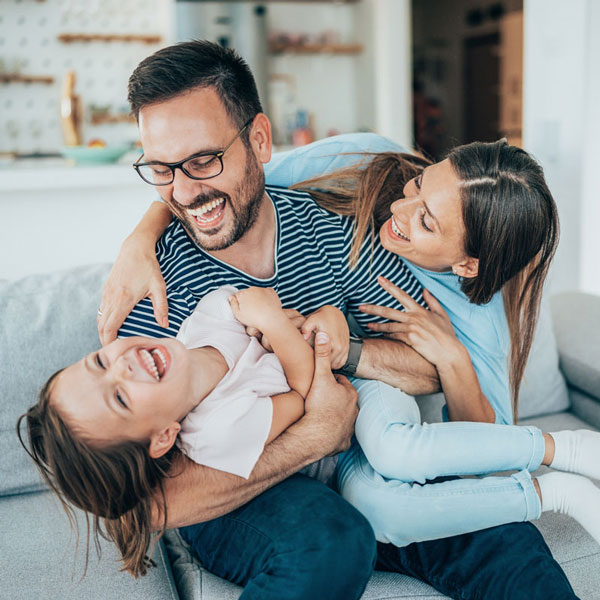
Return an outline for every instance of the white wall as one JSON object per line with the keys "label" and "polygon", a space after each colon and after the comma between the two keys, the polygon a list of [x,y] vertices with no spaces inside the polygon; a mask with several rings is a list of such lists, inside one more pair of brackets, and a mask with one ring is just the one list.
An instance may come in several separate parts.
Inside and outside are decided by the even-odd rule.
{"label": "white wall", "polygon": [[524,6],[524,81],[523,144],[543,165],[549,185],[558,205],[562,226],[561,240],[550,280],[551,292],[569,289],[579,289],[600,294],[600,237],[597,233],[600,217],[596,196],[600,187],[600,152],[597,147],[600,131],[600,113],[597,107],[600,100],[600,43],[597,33],[600,29],[600,5],[594,0],[526,0]]}
{"label": "white wall", "polygon": [[582,156],[582,165],[581,208],[583,216],[581,234],[581,288],[586,291],[600,293],[600,236],[598,232],[600,225],[600,83],[600,2],[588,0],[588,17],[586,23],[586,42],[585,59],[587,88],[584,100],[585,138],[581,148]]}
{"label": "white wall", "polygon": [[373,8],[374,46],[374,57],[373,66],[375,74],[375,131],[396,141],[411,146],[413,145],[412,116],[412,35],[411,0],[376,0],[372,4]]}

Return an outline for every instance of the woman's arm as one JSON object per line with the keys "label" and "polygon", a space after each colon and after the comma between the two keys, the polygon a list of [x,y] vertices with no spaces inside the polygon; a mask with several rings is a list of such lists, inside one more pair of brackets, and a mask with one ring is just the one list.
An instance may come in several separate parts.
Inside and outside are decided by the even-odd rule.
{"label": "woman's arm", "polygon": [[121,325],[134,306],[144,297],[151,297],[153,305],[155,318],[158,324],[163,327],[168,327],[168,311],[165,284],[155,254],[155,244],[170,222],[172,215],[167,206],[160,202],[154,202],[150,207],[132,233],[125,239],[104,287],[100,306],[102,313],[98,319],[98,330],[101,343],[104,345],[115,339]]}
{"label": "woman's arm", "polygon": [[428,311],[415,302],[409,295],[384,278],[379,278],[380,284],[404,306],[404,312],[384,307],[368,305],[361,307],[361,311],[389,319],[390,323],[372,323],[368,325],[371,330],[381,332],[410,346],[436,367],[446,399],[450,421],[466,421],[495,422],[495,412],[482,391],[467,350],[457,339],[448,316],[440,304],[428,291],[424,289],[424,297],[430,309]]}

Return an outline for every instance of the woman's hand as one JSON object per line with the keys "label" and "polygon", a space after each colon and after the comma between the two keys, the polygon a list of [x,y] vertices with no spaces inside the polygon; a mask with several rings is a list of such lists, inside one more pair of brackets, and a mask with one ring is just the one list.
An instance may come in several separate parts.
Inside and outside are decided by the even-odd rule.
{"label": "woman's hand", "polygon": [[383,277],[378,277],[378,283],[404,306],[405,311],[374,305],[361,305],[359,308],[362,312],[388,319],[390,323],[371,323],[367,325],[370,330],[383,333],[386,337],[402,341],[411,347],[439,369],[443,365],[459,360],[464,360],[464,346],[457,340],[453,327],[447,314],[441,305],[429,291],[424,289],[423,294],[426,302],[429,307],[429,311],[422,307],[405,292]]}
{"label": "woman's hand", "polygon": [[346,362],[349,351],[349,328],[344,314],[337,308],[333,306],[323,306],[308,317],[299,329],[307,341],[312,345],[314,344],[314,337],[317,332],[322,331],[327,333],[329,337],[331,346],[331,369],[338,369],[343,367]]}
{"label": "woman's hand", "polygon": [[98,316],[97,326],[101,343],[105,345],[115,339],[118,331],[127,316],[138,302],[148,296],[152,301],[156,322],[162,327],[168,327],[168,308],[165,283],[156,257],[154,244],[149,245],[145,237],[138,237],[132,234],[123,243],[119,254],[104,286],[100,306],[102,314]]}

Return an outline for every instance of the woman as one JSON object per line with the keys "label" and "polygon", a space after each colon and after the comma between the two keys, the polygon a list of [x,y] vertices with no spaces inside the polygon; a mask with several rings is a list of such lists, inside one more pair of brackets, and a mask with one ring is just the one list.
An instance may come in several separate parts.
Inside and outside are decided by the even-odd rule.
{"label": "woman", "polygon": [[[388,153],[376,156],[367,166],[351,167],[332,176],[319,177],[303,185],[321,190],[312,194],[325,209],[356,216],[355,248],[360,248],[363,238],[379,228],[383,246],[408,260],[416,277],[433,291],[447,311],[461,341],[468,349],[478,376],[461,379],[464,369],[452,371],[445,352],[436,352],[430,339],[444,335],[451,347],[457,347],[443,310],[394,312],[382,307],[364,307],[365,311],[398,321],[372,326],[372,330],[383,332],[413,346],[445,373],[443,380],[454,376],[453,393],[448,398],[447,417],[452,421],[474,420],[510,423],[516,411],[519,387],[535,327],[543,282],[557,243],[558,225],[555,205],[545,183],[540,166],[523,151],[500,141],[494,144],[477,143],[455,149],[446,160],[434,166],[414,156]],[[408,482],[409,490],[403,497],[410,499],[416,481],[441,475],[492,472],[517,466],[489,456],[458,471],[455,464],[444,464],[444,449],[448,447],[447,429],[421,427],[414,399],[404,398],[402,411],[395,411],[392,423],[406,425],[401,435],[387,436],[386,445],[397,453],[408,440],[422,442],[427,450],[423,468],[407,473],[393,469],[392,477]],[[466,526],[444,516],[430,530],[417,532],[405,540],[375,525],[371,513],[375,510],[392,518],[394,510],[385,512],[371,497],[388,498],[390,487],[372,467],[368,477],[354,476],[383,453],[379,443],[376,452],[366,459],[358,447],[343,457],[338,485],[353,502],[352,486],[367,483],[372,493],[358,495],[371,498],[367,504],[359,507],[373,523],[379,538],[399,544],[440,537],[496,524],[478,521]],[[513,517],[502,516],[502,522],[531,518],[540,511],[539,493],[527,472],[540,465],[542,457],[538,452],[511,485],[513,495],[523,502],[523,490],[533,509],[524,514],[513,508]],[[357,436],[362,445],[362,422],[370,423],[366,429],[382,425],[368,415],[382,412],[369,410],[363,402],[357,423]],[[456,498],[460,480],[439,485],[451,488],[448,494]],[[510,337],[510,375],[503,365]],[[151,237],[142,244],[147,254],[156,240]],[[401,292],[389,282],[382,282],[393,295]],[[466,445],[480,455],[486,446]],[[392,494],[393,501],[383,503],[397,508],[399,499]],[[453,442],[459,443],[465,437],[464,427]],[[391,402],[384,398],[382,408],[389,407]],[[404,198],[395,202],[403,187]],[[512,394],[507,393],[509,380]]]}

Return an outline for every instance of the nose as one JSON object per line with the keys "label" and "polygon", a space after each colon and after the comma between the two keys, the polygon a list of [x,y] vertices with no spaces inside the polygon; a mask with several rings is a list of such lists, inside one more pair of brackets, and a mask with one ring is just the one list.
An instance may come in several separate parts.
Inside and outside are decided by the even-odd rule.
{"label": "nose", "polygon": [[171,185],[172,189],[172,194],[177,203],[183,206],[188,206],[192,204],[200,192],[201,183],[188,177],[181,169],[175,169],[174,180]]}
{"label": "nose", "polygon": [[131,363],[129,359],[125,356],[121,356],[112,364],[111,373],[116,380],[120,381],[131,378],[133,374],[133,368]]}
{"label": "nose", "polygon": [[390,209],[395,219],[401,223],[408,223],[411,219],[411,217],[414,212],[414,203],[406,198],[402,198],[395,201],[391,204]]}

